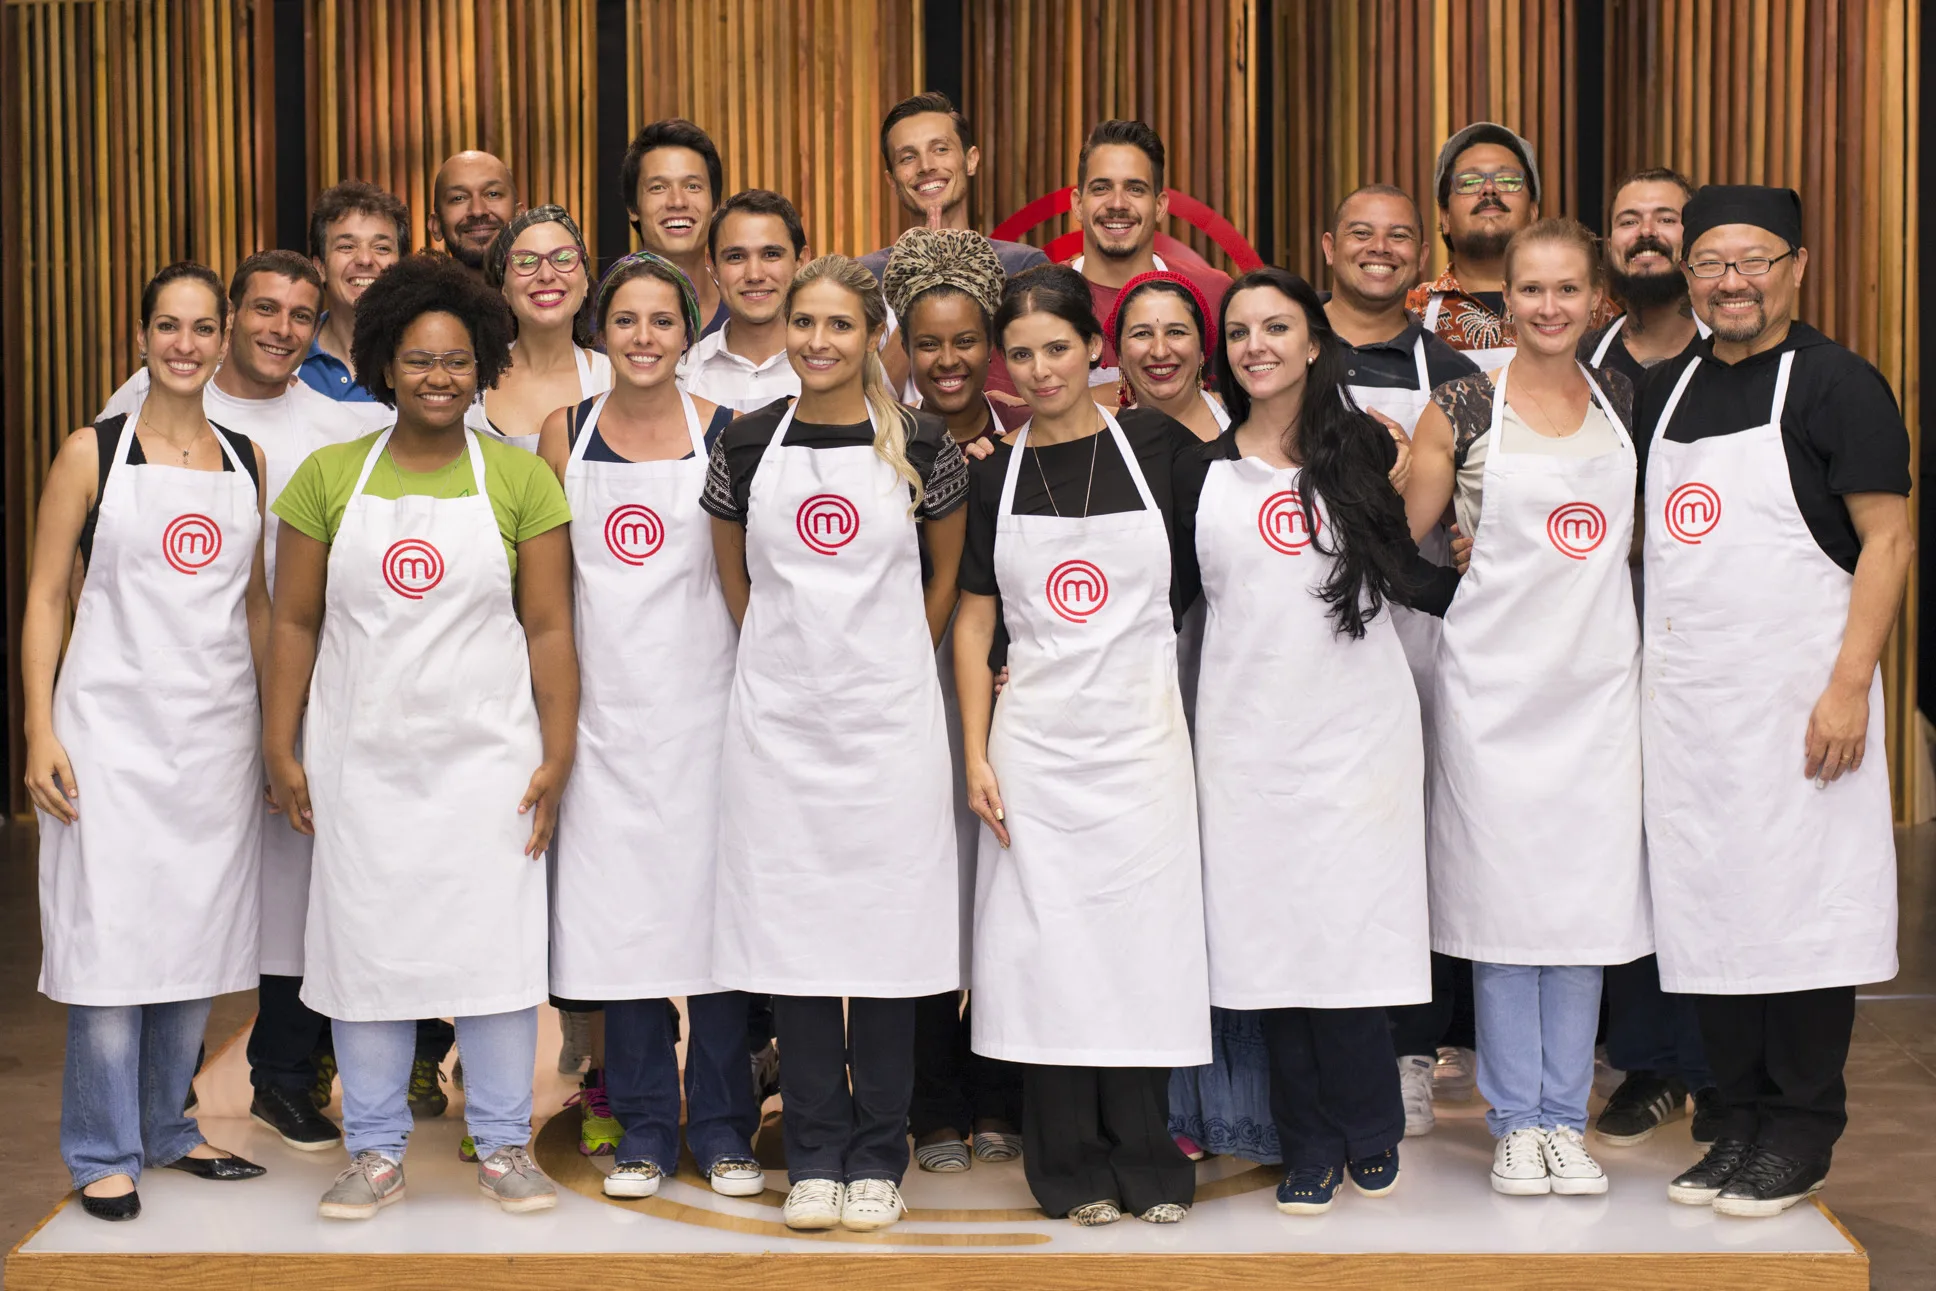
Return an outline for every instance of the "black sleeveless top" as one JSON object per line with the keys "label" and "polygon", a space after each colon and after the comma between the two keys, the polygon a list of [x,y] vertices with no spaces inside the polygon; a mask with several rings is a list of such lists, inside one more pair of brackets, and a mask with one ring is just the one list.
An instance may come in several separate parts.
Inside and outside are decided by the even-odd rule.
{"label": "black sleeveless top", "polygon": [[[113,458],[127,414],[116,414],[95,424],[99,470],[96,498],[85,519],[78,543],[84,570],[91,559],[91,551],[102,499],[114,461]],[[262,484],[258,473],[253,443],[248,437],[211,422],[211,428],[228,440],[260,494]],[[147,465],[138,436],[131,436],[127,465],[138,466]],[[222,459],[222,471],[234,471],[234,463],[225,452]]]}
{"label": "black sleeveless top", "polygon": [[[595,424],[592,428],[592,440],[587,446],[584,458],[588,461],[618,463],[627,463],[630,459],[623,458],[610,448]],[[583,426],[599,396],[595,396],[573,407],[568,413],[568,447],[575,447]],[[725,427],[734,417],[733,408],[720,404],[703,433],[703,440],[709,452]],[[689,459],[692,453],[684,456]]]}

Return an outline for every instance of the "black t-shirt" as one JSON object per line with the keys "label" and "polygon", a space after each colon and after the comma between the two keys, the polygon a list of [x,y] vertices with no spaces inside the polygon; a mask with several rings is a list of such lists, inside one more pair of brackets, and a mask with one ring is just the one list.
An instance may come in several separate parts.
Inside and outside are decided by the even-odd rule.
{"label": "black t-shirt", "polygon": [[[626,464],[632,460],[623,457],[610,447],[596,425],[592,429],[592,440],[587,446],[584,456],[585,461]],[[732,407],[719,405],[703,433],[703,442],[709,452],[714,447],[725,428],[735,418]],[[593,396],[570,410],[567,424],[568,448],[575,448],[585,419],[600,396]],[[683,460],[692,458],[693,454],[688,453]]]}
{"label": "black t-shirt", "polygon": [[[745,524],[751,484],[763,454],[792,400],[782,399],[732,420],[713,445],[702,503],[703,508],[718,518]],[[910,422],[906,453],[910,464],[923,480],[923,498],[916,515],[923,520],[939,519],[953,512],[968,499],[968,473],[964,456],[941,418],[928,413],[903,409]],[[795,419],[788,427],[784,445],[823,448],[870,446],[875,437],[869,420],[847,425],[824,425]]]}
{"label": "black t-shirt", "polygon": [[1791,482],[1798,507],[1822,551],[1852,574],[1861,548],[1842,495],[1869,492],[1908,495],[1911,487],[1909,438],[1893,393],[1879,372],[1864,359],[1798,320],[1780,345],[1731,365],[1714,359],[1711,339],[1697,337],[1683,353],[1650,369],[1636,405],[1634,434],[1644,486],[1647,453],[1661,414],[1687,364],[1701,362],[1664,433],[1669,440],[1685,443],[1765,425],[1771,409],[1782,354],[1795,353],[1781,425]]}
{"label": "black t-shirt", "polygon": [[1424,332],[1421,324],[1413,320],[1397,337],[1364,345],[1346,347],[1347,382],[1352,385],[1385,389],[1414,390],[1418,389],[1415,344],[1421,333],[1425,338],[1425,355],[1429,388],[1477,372],[1478,368],[1470,359],[1434,333]]}
{"label": "black t-shirt", "polygon": [[[84,570],[91,560],[91,551],[99,514],[126,414],[117,414],[95,423],[99,472],[95,502],[86,515],[79,540],[79,549]],[[211,428],[228,440],[259,493],[261,488],[253,442],[247,436],[211,423]],[[127,461],[128,466],[142,466],[147,464],[138,436],[131,435]],[[232,472],[235,466],[227,454],[223,453],[221,470]]]}
{"label": "black t-shirt", "polygon": [[[1194,519],[1207,463],[1203,444],[1187,427],[1157,410],[1135,407],[1116,415],[1163,519],[1172,549],[1170,601],[1177,621],[1201,591],[1194,544]],[[1033,516],[1082,516],[1087,495],[1087,515],[1119,514],[1144,509],[1134,478],[1106,426],[1097,436],[1040,447],[1029,445],[1018,473],[1013,513]],[[1000,598],[995,566],[995,547],[1000,498],[1014,447],[998,442],[990,457],[969,463],[967,531],[957,580],[962,591]],[[998,627],[995,653],[1000,657],[1006,640],[1005,630]],[[1095,478],[1090,486],[1091,460]]]}
{"label": "black t-shirt", "polygon": [[[1457,589],[1459,576],[1454,569],[1435,564],[1420,554],[1405,525],[1403,500],[1393,491],[1390,499],[1394,521],[1401,535],[1403,549],[1408,558],[1409,572],[1414,586],[1405,594],[1396,598],[1400,604],[1442,618]],[[1206,462],[1240,460],[1242,456],[1232,428],[1201,449]],[[1385,452],[1387,471],[1397,462],[1397,445],[1381,424],[1376,427],[1376,434]]]}

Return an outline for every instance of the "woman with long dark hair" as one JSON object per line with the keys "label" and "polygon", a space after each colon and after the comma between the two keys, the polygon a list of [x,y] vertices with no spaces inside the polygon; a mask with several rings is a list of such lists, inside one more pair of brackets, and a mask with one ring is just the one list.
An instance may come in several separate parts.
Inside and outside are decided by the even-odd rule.
{"label": "woman with long dark hair", "polygon": [[1207,610],[1195,733],[1212,1003],[1226,1009],[1259,1010],[1270,1061],[1271,1108],[1286,1170],[1276,1200],[1285,1213],[1322,1213],[1347,1179],[1363,1194],[1381,1197],[1396,1185],[1404,1116],[1385,1008],[1429,997],[1422,747],[1417,699],[1388,607],[1401,603],[1441,613],[1457,577],[1422,562],[1407,530],[1404,509],[1388,478],[1397,450],[1386,428],[1346,400],[1344,352],[1312,287],[1288,271],[1267,266],[1239,277],[1224,299],[1213,363],[1233,424],[1213,445],[1194,526]]}

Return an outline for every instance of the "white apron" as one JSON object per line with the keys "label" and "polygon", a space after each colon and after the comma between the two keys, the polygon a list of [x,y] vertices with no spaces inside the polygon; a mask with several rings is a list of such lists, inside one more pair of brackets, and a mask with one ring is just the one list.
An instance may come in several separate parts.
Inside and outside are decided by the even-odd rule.
{"label": "white apron", "polygon": [[551,989],[557,996],[586,1000],[649,999],[712,992],[714,864],[720,794],[720,757],[737,633],[718,584],[709,518],[699,504],[709,459],[696,406],[681,392],[693,457],[641,464],[585,460],[605,399],[601,395],[578,432],[563,479],[572,514],[576,635],[581,679],[578,750],[552,854]]}
{"label": "white apron", "polygon": [[921,997],[960,986],[958,879],[945,717],[925,614],[917,533],[907,483],[867,445],[826,449],[783,444],[794,415],[790,406],[764,451],[751,485],[745,546],[752,589],[742,627],[726,727],[718,860],[714,978],[723,988],[793,996]]}
{"label": "white apron", "polygon": [[1653,950],[1641,822],[1638,629],[1628,572],[1636,466],[1632,445],[1597,384],[1592,390],[1619,438],[1619,449],[1587,459],[1505,451],[1503,425],[1509,366],[1498,373],[1484,473],[1483,505],[1469,568],[1445,617],[1437,677],[1436,748],[1429,799],[1429,863],[1433,950],[1479,962],[1537,965],[1624,964]]}
{"label": "white apron", "polygon": [[[1624,327],[1629,315],[1623,314],[1614,319],[1607,327],[1589,360],[1592,366],[1596,368],[1603,367],[1617,337]],[[1697,335],[1704,338],[1711,334],[1711,328],[1697,316],[1695,320]]]}
{"label": "white apron", "polygon": [[[1177,654],[1179,685],[1188,724],[1193,728],[1206,614],[1205,602],[1200,596],[1186,610],[1177,626]],[[1200,390],[1199,394],[1215,420],[1220,432],[1229,430],[1229,414],[1221,404],[1206,391]]]}
{"label": "white apron", "polygon": [[1195,737],[1211,1003],[1229,1009],[1364,1007],[1421,1003],[1431,998],[1425,852],[1424,772],[1419,713],[1399,639],[1387,614],[1368,621],[1363,640],[1340,636],[1320,590],[1336,563],[1305,537],[1298,490],[1300,472],[1244,457],[1210,463],[1197,513],[1196,542],[1208,610]]}
{"label": "white apron", "polygon": [[936,650],[936,656],[953,777],[953,834],[957,864],[957,883],[960,986],[967,989],[971,984],[973,920],[978,848],[981,823],[967,802],[963,757],[962,728],[954,669],[954,615],[951,619]]}
{"label": "white apron", "polygon": [[42,959],[38,990],[62,1004],[112,1006],[192,1000],[255,987],[258,977],[259,834],[263,819],[259,703],[244,600],[261,531],[255,480],[223,434],[215,435],[233,470],[201,471],[155,464],[127,467],[136,419],[124,421],[102,490],[91,556],[53,698],[52,721],[79,781],[78,820],[70,826],[38,812]]}
{"label": "white apron", "polygon": [[516,808],[543,755],[525,634],[515,615],[509,567],[485,484],[485,465],[475,433],[464,436],[476,490],[469,497],[379,499],[363,491],[391,436],[386,431],[370,450],[330,550],[325,614],[307,711],[305,758],[316,830],[302,1000],[320,1014],[353,1022],[472,1016],[520,1010],[547,998],[545,865],[523,854],[533,819]]}
{"label": "white apron", "polygon": [[981,836],[975,932],[974,1051],[992,1058],[1049,1065],[1193,1067],[1212,1061],[1199,841],[1191,748],[1178,687],[1170,589],[1172,556],[1164,520],[1119,423],[1104,411],[1107,429],[1136,483],[1142,510],[1084,518],[1014,515],[1015,488],[1029,429],[1018,430],[999,505],[995,565],[1010,644],[1010,680],[995,707],[987,751],[1000,785],[1012,847],[1003,849],[987,829]]}
{"label": "white apron", "polygon": [[[1464,348],[1459,351],[1484,372],[1494,371],[1506,364],[1514,355],[1517,346],[1509,345],[1481,348]],[[1443,293],[1431,292],[1422,322],[1423,329],[1429,333],[1436,333],[1436,325],[1442,311]]]}
{"label": "white apron", "polygon": [[[1431,707],[1435,685],[1434,674],[1442,621],[1436,616],[1393,605],[1390,615],[1404,650],[1420,704],[1423,737],[1429,751],[1432,739]],[[1429,403],[1432,388],[1426,354],[1425,331],[1421,329],[1413,348],[1417,380],[1415,389],[1346,385],[1349,401],[1362,410],[1379,412],[1399,423],[1409,436],[1415,433],[1418,420]],[[1436,564],[1451,566],[1449,536],[1444,526],[1435,526],[1418,544],[1424,558]]]}
{"label": "white apron", "polygon": [[[574,345],[574,356],[580,387],[580,402],[608,392],[613,386],[613,373],[609,356]],[[537,452],[541,432],[525,435],[507,435],[500,432],[490,421],[486,413],[484,392],[480,390],[466,414],[465,423],[468,428],[531,452]]]}
{"label": "white apron", "polygon": [[1868,738],[1861,767],[1822,788],[1803,777],[1807,722],[1832,672],[1846,626],[1853,578],[1820,549],[1795,501],[1780,425],[1795,353],[1783,354],[1768,422],[1742,432],[1679,444],[1664,434],[1701,360],[1689,362],[1659,420],[1648,458],[1643,729],[1646,761],[1646,824],[1663,988],[1678,993],[1759,994],[1879,982],[1897,973],[1897,879],[1884,733],[1884,698],[1879,672],[1870,685]]}

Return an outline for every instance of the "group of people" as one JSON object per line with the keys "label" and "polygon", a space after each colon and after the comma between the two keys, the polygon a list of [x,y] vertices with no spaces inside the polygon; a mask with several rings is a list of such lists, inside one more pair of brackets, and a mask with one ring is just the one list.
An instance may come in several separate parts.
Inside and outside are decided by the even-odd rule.
{"label": "group of people", "polygon": [[932,92],[896,105],[880,129],[882,163],[914,226],[870,256],[814,255],[793,204],[765,189],[724,195],[718,150],[690,121],[653,122],[632,141],[621,174],[642,247],[600,275],[570,213],[523,203],[502,161],[461,152],[439,171],[423,254],[400,201],[361,182],[322,194],[308,249],[252,255],[225,284],[202,265],[170,265],[143,293],[141,370],[57,454],[41,502],[23,639],[29,788],[40,814],[44,993],[70,1005],[61,1148],[88,1213],[132,1219],[144,1165],[236,1181],[263,1169],[203,1141],[188,1108],[210,996],[257,988],[252,1115],[297,1149],[349,1151],[319,1213],[361,1219],[401,1198],[412,1115],[439,1114],[452,1036],[480,1188],[509,1212],[554,1206],[555,1187],[528,1154],[539,1002],[562,1010],[586,1155],[609,1156],[608,1195],[653,1196],[686,1149],[714,1191],[744,1197],[765,1187],[751,1146],[777,1065],[792,1228],[876,1230],[901,1218],[903,1173],[1019,1158],[1043,1212],[1085,1224],[1183,1219],[1206,1151],[1282,1164],[1278,1208],[1302,1215],[1397,1186],[1401,1139],[1433,1129],[1433,1098],[1483,1093],[1501,1194],[1605,1192],[1586,1134],[1597,1039],[1626,1076],[1596,1123],[1603,1143],[1634,1144],[1688,1110],[1705,1153],[1668,1191],[1730,1215],[1774,1214],[1819,1188],[1843,1125],[1855,986],[1894,974],[1895,884],[1878,664],[1910,562],[1908,433],[1879,373],[1795,317],[1807,256],[1796,194],[1643,171],[1617,186],[1604,246],[1572,218],[1543,218],[1532,146],[1492,122],[1461,129],[1438,154],[1434,207],[1451,266],[1425,283],[1427,221],[1411,194],[1379,184],[1349,194],[1322,238],[1331,292],[1273,266],[1238,276],[1152,248],[1167,211],[1164,143],[1139,121],[1098,124],[1075,175],[1084,254],[1068,266],[968,228],[967,195],[981,159],[967,120]]}

